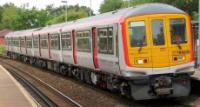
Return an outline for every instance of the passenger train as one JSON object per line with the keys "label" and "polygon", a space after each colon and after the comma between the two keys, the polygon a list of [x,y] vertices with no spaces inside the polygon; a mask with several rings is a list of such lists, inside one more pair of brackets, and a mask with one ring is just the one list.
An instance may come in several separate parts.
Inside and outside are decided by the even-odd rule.
{"label": "passenger train", "polygon": [[117,92],[125,96],[131,97],[136,100],[141,100],[176,97],[188,96],[191,90],[190,77],[194,72],[194,56],[192,44],[191,23],[190,17],[188,14],[181,10],[169,5],[157,3],[153,4],[145,4],[118,10],[98,15],[69,22],[62,23],[39,28],[17,31],[10,33],[6,35],[6,43],[7,55],[11,58],[16,59],[54,71],[66,75],[74,77],[87,83],[95,85],[102,88]]}

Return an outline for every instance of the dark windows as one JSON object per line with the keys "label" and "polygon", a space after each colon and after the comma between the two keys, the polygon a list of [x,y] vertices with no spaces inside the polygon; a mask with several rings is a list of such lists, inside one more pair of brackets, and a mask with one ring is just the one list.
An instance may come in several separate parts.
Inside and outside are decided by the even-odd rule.
{"label": "dark windows", "polygon": [[18,36],[16,39],[16,45],[14,46],[20,47],[20,40]]}
{"label": "dark windows", "polygon": [[114,41],[113,36],[113,28],[112,27],[109,27],[105,28],[99,28],[98,31],[98,35],[99,39],[98,44],[99,49],[98,47],[99,53],[108,54],[113,54],[114,52],[114,46],[113,42],[114,44],[113,39]]}
{"label": "dark windows", "polygon": [[77,34],[76,37],[77,50],[81,52],[91,52],[91,40],[90,39],[91,35],[89,30],[87,31],[80,31],[75,34]]}
{"label": "dark windows", "polygon": [[59,40],[60,42],[59,35],[60,34],[51,34],[51,49],[61,50],[60,49],[60,45],[59,42],[60,44]]}
{"label": "dark windows", "polygon": [[71,50],[72,48],[71,40],[72,42],[71,37],[71,33],[69,33],[65,32],[61,34],[61,36],[62,40],[61,38],[62,44],[62,50]]}
{"label": "dark windows", "polygon": [[151,22],[152,26],[152,30],[153,38],[153,42],[154,46],[160,45],[164,45],[165,44],[164,29],[163,20],[154,20]]}
{"label": "dark windows", "polygon": [[140,47],[147,46],[146,33],[145,21],[139,21],[135,22],[129,22],[129,29],[130,39],[130,43],[131,47]]}
{"label": "dark windows", "polygon": [[26,38],[26,47],[28,48],[32,48],[32,41],[31,37],[27,37],[29,38]]}
{"label": "dark windows", "polygon": [[20,37],[20,47],[25,47],[25,37]]}
{"label": "dark windows", "polygon": [[13,44],[12,42],[13,46],[18,47],[19,47],[19,38],[15,37],[13,39]]}
{"label": "dark windows", "polygon": [[40,42],[41,40],[41,48],[44,49],[48,49],[48,36],[46,35],[42,35],[41,38]]}
{"label": "dark windows", "polygon": [[172,44],[176,44],[187,43],[186,28],[186,26],[185,19],[171,19],[170,22],[170,27],[171,41]]}
{"label": "dark windows", "polygon": [[38,36],[34,36],[33,39],[33,46],[34,48],[38,48],[39,44]]}

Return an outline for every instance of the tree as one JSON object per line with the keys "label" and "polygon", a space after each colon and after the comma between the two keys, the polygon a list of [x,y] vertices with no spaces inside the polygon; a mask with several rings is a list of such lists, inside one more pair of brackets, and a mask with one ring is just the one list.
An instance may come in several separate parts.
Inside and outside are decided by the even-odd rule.
{"label": "tree", "polygon": [[5,4],[3,7],[2,12],[1,24],[3,24],[1,26],[5,28],[11,29],[15,29],[13,27],[13,24],[15,20],[16,19],[18,14],[16,13],[18,13],[18,9],[14,4],[10,3],[9,4]]}
{"label": "tree", "polygon": [[102,13],[108,12],[111,11],[122,8],[123,4],[123,1],[121,0],[104,0],[104,1],[100,6],[99,12]]}
{"label": "tree", "polygon": [[[71,6],[68,6],[67,13],[67,21],[70,21],[79,19],[84,17],[88,17],[89,15],[89,11],[90,13],[91,9],[85,6],[81,6],[77,5],[73,6],[69,5]],[[48,13],[50,13],[50,19],[47,23],[47,25],[58,23],[64,22],[65,20],[66,14],[65,16],[66,11],[65,7],[62,6],[57,8],[49,7],[48,8]],[[93,16],[93,11],[92,14]]]}

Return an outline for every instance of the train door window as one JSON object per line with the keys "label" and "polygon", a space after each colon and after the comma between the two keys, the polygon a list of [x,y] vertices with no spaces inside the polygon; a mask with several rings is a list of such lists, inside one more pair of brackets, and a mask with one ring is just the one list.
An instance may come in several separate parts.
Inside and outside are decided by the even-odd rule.
{"label": "train door window", "polygon": [[19,47],[20,45],[20,41],[19,43],[20,39],[18,38],[16,38],[16,43],[17,41],[16,46]]}
{"label": "train door window", "polygon": [[146,33],[145,22],[143,21],[139,21],[135,22],[130,22],[129,25],[130,42],[131,47],[142,47],[147,46]]}
{"label": "train door window", "polygon": [[15,38],[13,38],[13,46],[15,46]]}
{"label": "train door window", "polygon": [[114,50],[113,52],[114,47],[113,42],[114,44],[113,39],[113,28],[108,28],[108,33],[107,31],[108,37],[108,54],[113,54]]}
{"label": "train door window", "polygon": [[30,37],[27,37],[26,44],[27,48],[32,48],[32,42]]}
{"label": "train door window", "polygon": [[41,38],[41,48],[44,49],[48,49],[48,36],[46,35],[42,35]]}
{"label": "train door window", "polygon": [[152,30],[153,38],[153,42],[154,46],[160,45],[164,45],[165,43],[164,33],[164,29],[163,20],[152,20],[151,25],[152,23]]}
{"label": "train door window", "polygon": [[170,27],[171,41],[172,44],[178,44],[187,43],[186,28],[186,24],[185,19],[171,19],[170,22]]}
{"label": "train door window", "polygon": [[69,33],[64,32],[66,33],[62,33],[61,36],[62,40],[61,38],[62,46],[62,50],[71,50],[72,49],[71,44],[71,40],[72,42],[71,37],[71,33],[67,32]]}
{"label": "train door window", "polygon": [[38,48],[39,44],[39,42],[38,37],[34,37],[33,40],[33,44],[34,48]]}
{"label": "train door window", "polygon": [[77,32],[76,38],[77,50],[80,52],[91,52],[91,39],[90,41],[91,35],[89,30],[85,31],[83,31]]}
{"label": "train door window", "polygon": [[60,42],[59,35],[60,34],[52,34],[51,37],[51,49],[61,50],[60,49],[60,45],[59,42],[60,44],[59,40]]}
{"label": "train door window", "polygon": [[114,44],[113,39],[114,41],[113,36],[113,29],[112,27],[108,27],[106,28],[99,28],[98,31],[98,40],[99,38],[98,43],[98,47],[99,47],[98,49],[99,53],[106,54],[113,54],[114,52]]}
{"label": "train door window", "polygon": [[10,36],[9,41],[10,46],[12,46],[12,38]]}
{"label": "train door window", "polygon": [[20,39],[20,45],[21,47],[25,47],[25,39],[26,38],[22,37]]}

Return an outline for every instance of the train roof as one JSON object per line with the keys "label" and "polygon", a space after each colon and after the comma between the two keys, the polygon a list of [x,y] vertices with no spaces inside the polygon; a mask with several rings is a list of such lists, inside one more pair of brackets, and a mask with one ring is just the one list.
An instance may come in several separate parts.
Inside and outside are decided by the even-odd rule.
{"label": "train roof", "polygon": [[[135,16],[148,14],[167,13],[185,13],[185,12],[177,8],[170,5],[158,3],[150,3],[146,4],[131,7],[117,10],[105,13],[90,17],[80,19],[73,21],[56,24],[48,26],[36,30],[30,29],[32,30],[19,31],[16,32],[18,35],[25,36],[31,36],[33,32],[33,34],[41,34],[53,32],[53,33],[61,31],[65,32],[66,31],[71,31],[74,29],[81,29],[88,28],[94,26],[108,25],[110,24],[119,23],[121,19],[122,18],[126,18],[131,16]],[[15,32],[13,33],[15,34]]]}

